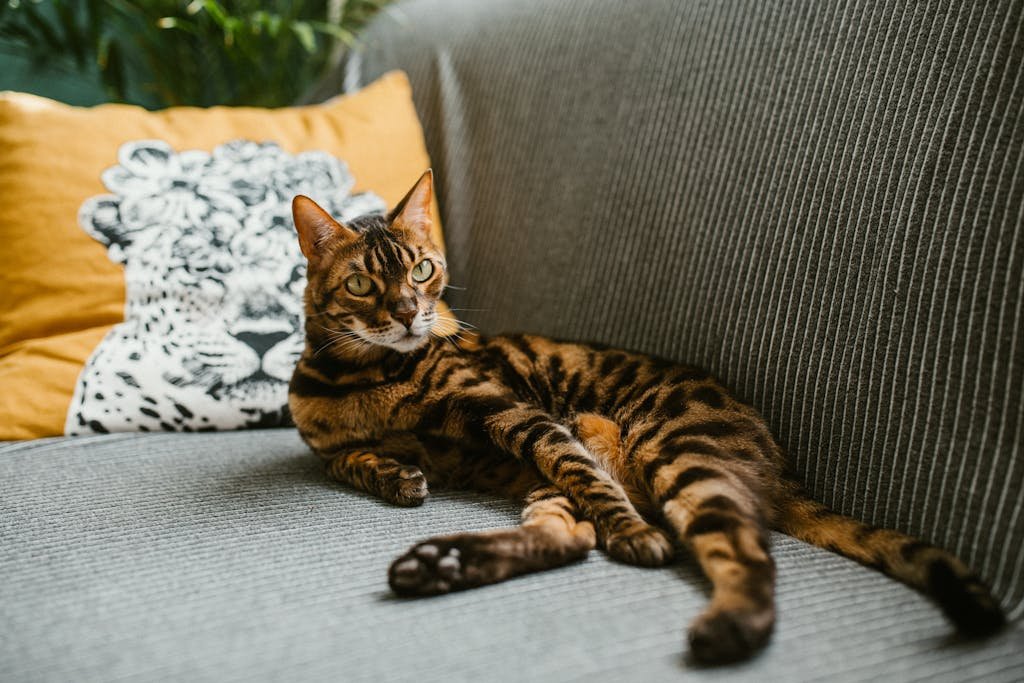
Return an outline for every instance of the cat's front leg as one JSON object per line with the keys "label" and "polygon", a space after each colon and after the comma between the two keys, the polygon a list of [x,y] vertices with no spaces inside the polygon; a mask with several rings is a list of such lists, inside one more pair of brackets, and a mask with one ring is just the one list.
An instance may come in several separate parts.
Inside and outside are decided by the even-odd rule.
{"label": "cat's front leg", "polygon": [[334,479],[360,490],[380,497],[387,501],[397,505],[409,507],[421,505],[428,494],[427,480],[420,468],[412,463],[416,462],[415,454],[410,453],[408,458],[402,457],[391,457],[380,454],[380,450],[387,450],[383,444],[381,449],[369,448],[344,449],[331,457],[327,467],[328,474]]}

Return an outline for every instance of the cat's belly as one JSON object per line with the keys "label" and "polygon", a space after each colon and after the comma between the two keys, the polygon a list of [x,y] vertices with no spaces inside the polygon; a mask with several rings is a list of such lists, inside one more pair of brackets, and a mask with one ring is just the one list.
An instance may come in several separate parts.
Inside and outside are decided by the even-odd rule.
{"label": "cat's belly", "polygon": [[543,480],[535,469],[502,453],[491,444],[480,443],[453,438],[433,433],[418,432],[414,436],[420,441],[424,456],[418,464],[424,472],[432,489],[470,490],[507,496],[519,500]]}

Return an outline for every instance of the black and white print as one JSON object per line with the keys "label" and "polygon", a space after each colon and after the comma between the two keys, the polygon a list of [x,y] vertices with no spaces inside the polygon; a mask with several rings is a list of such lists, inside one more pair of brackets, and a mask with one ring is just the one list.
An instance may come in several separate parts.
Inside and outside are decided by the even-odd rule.
{"label": "black and white print", "polygon": [[354,181],[344,162],[326,153],[313,151],[292,155],[271,142],[232,141],[211,151],[174,151],[160,140],[126,142],[119,150],[117,165],[104,171],[101,179],[110,193],[89,198],[80,208],[79,221],[84,230],[107,247],[109,258],[125,266],[126,318],[106,335],[82,369],[66,421],[66,434],[126,431],[199,431],[289,424],[286,385],[303,346],[302,311],[305,267],[292,222],[290,203],[295,194],[306,194],[342,220],[386,208],[381,198],[369,193],[351,195]]}

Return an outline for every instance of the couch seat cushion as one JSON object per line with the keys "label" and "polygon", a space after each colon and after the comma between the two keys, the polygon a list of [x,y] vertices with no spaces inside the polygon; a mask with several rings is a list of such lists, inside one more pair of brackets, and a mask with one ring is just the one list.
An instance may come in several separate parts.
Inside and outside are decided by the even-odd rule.
{"label": "couch seat cushion", "polygon": [[684,656],[684,626],[702,609],[707,585],[685,559],[671,569],[647,570],[612,563],[597,551],[581,564],[487,588],[436,598],[409,601],[393,598],[385,582],[388,562],[416,540],[434,534],[515,524],[519,512],[516,504],[468,494],[437,494],[420,509],[399,509],[326,481],[319,464],[290,429],[208,434],[125,434],[0,444],[0,663],[0,681],[187,680],[191,681],[336,680],[652,680],[968,680],[1009,681],[1024,678],[1024,630],[1019,625],[984,643],[958,643],[936,608],[912,591],[854,563],[778,534],[773,538],[779,569],[779,624],[771,646],[754,661],[730,668],[690,672]]}

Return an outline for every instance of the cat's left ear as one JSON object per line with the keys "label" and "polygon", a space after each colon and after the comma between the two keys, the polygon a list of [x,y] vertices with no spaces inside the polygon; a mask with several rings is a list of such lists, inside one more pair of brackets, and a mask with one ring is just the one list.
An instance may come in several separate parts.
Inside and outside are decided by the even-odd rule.
{"label": "cat's left ear", "polygon": [[433,225],[431,212],[433,193],[433,179],[432,170],[428,169],[419,179],[410,191],[398,204],[392,212],[389,218],[393,226],[398,229],[408,231],[423,240],[429,239]]}

